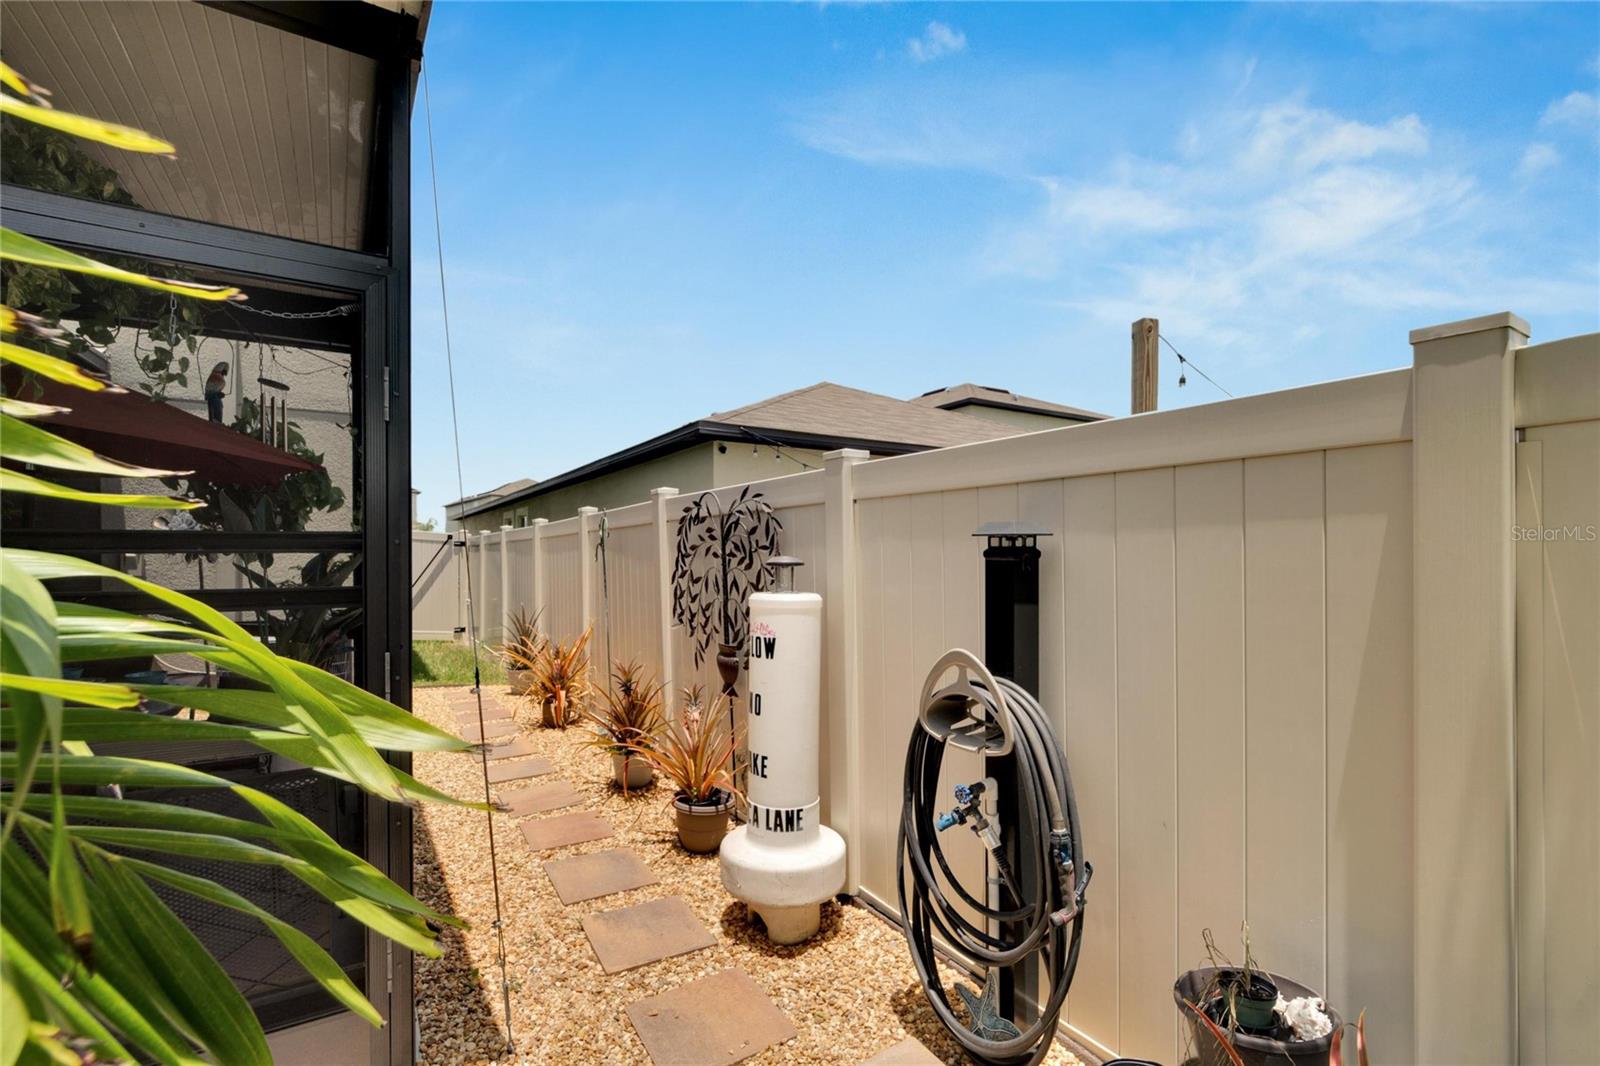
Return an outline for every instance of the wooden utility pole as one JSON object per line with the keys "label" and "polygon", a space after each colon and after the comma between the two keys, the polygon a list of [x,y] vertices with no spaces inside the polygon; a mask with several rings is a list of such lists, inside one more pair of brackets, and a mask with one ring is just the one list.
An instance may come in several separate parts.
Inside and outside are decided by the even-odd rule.
{"label": "wooden utility pole", "polygon": [[1157,319],[1146,317],[1135,321],[1132,326],[1132,413],[1137,414],[1157,409],[1158,386],[1159,324]]}

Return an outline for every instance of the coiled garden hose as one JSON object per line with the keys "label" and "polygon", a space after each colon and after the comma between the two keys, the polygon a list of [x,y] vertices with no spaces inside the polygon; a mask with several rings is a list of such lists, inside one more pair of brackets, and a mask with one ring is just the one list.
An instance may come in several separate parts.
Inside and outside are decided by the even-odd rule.
{"label": "coiled garden hose", "polygon": [[[1081,939],[1085,892],[1092,870],[1084,858],[1077,810],[1063,750],[1036,699],[1009,679],[994,679],[975,656],[957,648],[940,659],[924,686],[922,708],[907,749],[897,867],[901,921],[928,1002],[948,1030],[976,1060],[998,1066],[1039,1063],[1048,1053],[1075,968]],[[982,998],[967,995],[973,1024],[965,1024],[948,1003],[935,957],[935,938],[989,970],[989,987],[1003,968],[1018,967],[1036,954],[1050,995],[1026,1029],[993,1015],[992,987]],[[953,810],[940,814],[938,788],[946,747],[952,744],[994,759],[1014,759],[1018,824],[996,826],[982,812],[983,781],[956,787]],[[998,876],[997,906],[991,906],[985,887],[964,887],[941,846],[941,834],[965,825],[980,837]],[[958,681],[935,692],[934,686],[955,667]],[[1008,843],[1022,860],[1014,870],[1006,859]]]}

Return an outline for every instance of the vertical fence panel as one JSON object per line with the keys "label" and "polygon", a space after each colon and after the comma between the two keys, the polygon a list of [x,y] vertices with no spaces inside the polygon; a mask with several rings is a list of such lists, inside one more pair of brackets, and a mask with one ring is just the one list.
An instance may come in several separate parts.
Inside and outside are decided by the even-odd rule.
{"label": "vertical fence panel", "polygon": [[1266,966],[1319,987],[1325,982],[1325,738],[1324,633],[1323,454],[1313,453],[1246,460],[1244,478],[1246,537],[1246,718],[1247,908],[1253,939]]}
{"label": "vertical fence panel", "polygon": [[1077,1031],[1114,1053],[1120,1038],[1120,1001],[1119,896],[1121,883],[1118,803],[1119,723],[1117,644],[1118,606],[1115,478],[1111,474],[1066,480],[1063,484],[1063,542],[1065,597],[1065,646],[1060,649],[1069,683],[1066,695],[1067,752],[1083,828],[1085,851],[1096,869],[1087,900],[1079,967],[1067,1004],[1068,1020]]}
{"label": "vertical fence panel", "polygon": [[508,614],[521,610],[531,614],[537,610],[533,587],[535,532],[531,526],[509,532],[506,537],[504,562],[506,569],[504,604],[504,613]]}
{"label": "vertical fence panel", "polygon": [[609,527],[604,556],[595,566],[596,605],[594,646],[596,669],[606,662],[636,662],[657,679],[661,677],[660,646],[654,600],[657,568],[655,534],[653,524]]}
{"label": "vertical fence panel", "polygon": [[[943,520],[944,648],[962,647],[983,656],[983,620],[981,543],[971,536],[983,518],[983,489],[942,493],[941,507]],[[973,834],[964,832],[942,841],[952,867],[968,886],[983,885],[987,876],[987,853]],[[938,786],[940,796],[953,798],[954,785],[981,779],[985,774],[983,759],[974,753],[947,749]],[[929,664],[924,664],[911,684],[919,688]],[[978,915],[962,905],[965,916],[976,924]],[[991,491],[989,502],[991,507],[1005,500]],[[897,545],[885,544],[886,554],[898,551]],[[1014,516],[1014,488],[1010,500]]]}
{"label": "vertical fence panel", "polygon": [[889,723],[892,717],[884,711],[891,684],[885,664],[885,575],[883,566],[885,517],[885,501],[864,501],[858,508],[859,570],[861,701],[864,712],[863,745],[858,757],[862,760],[861,832],[860,837],[862,888],[888,907],[895,906],[893,843],[894,829],[893,813],[899,809],[890,783],[900,775],[888,776],[885,755],[889,742]]}
{"label": "vertical fence panel", "polygon": [[473,591],[481,600],[480,627],[478,639],[485,644],[495,644],[501,640],[504,629],[504,611],[502,574],[503,558],[503,535],[499,532],[487,532],[481,535],[477,548],[480,556],[481,586]]}
{"label": "vertical fence panel", "polygon": [[1170,1000],[1151,992],[1170,985],[1179,956],[1175,937],[1176,795],[1174,616],[1174,472],[1169,468],[1116,474],[1117,609],[1116,628],[1118,712],[1118,822],[1120,983],[1121,995],[1121,1053],[1161,1059],[1171,1055],[1179,1021]]}
{"label": "vertical fence panel", "polygon": [[1244,511],[1242,463],[1235,461],[1182,467],[1175,470],[1177,690],[1178,969],[1187,969],[1204,961],[1202,931],[1210,927],[1223,945],[1236,937],[1245,913]]}
{"label": "vertical fence panel", "polygon": [[456,627],[463,625],[460,550],[454,546],[453,535],[414,531],[412,535],[412,635],[415,640],[454,640]]}
{"label": "vertical fence panel", "polygon": [[1327,548],[1327,916],[1328,973],[1325,996],[1349,1010],[1382,1003],[1367,1019],[1373,1047],[1412,1047],[1412,993],[1413,823],[1400,815],[1413,809],[1411,582],[1411,448],[1402,443],[1326,452]]}
{"label": "vertical fence panel", "polygon": [[[582,628],[581,586],[579,574],[579,552],[575,521],[568,520],[548,526],[543,536],[541,565],[548,564],[548,575],[545,580],[544,624],[546,633],[554,640],[566,642],[578,636]],[[557,527],[561,527],[561,532],[551,533]]]}
{"label": "vertical fence panel", "polygon": [[1600,420],[1528,428],[1526,442],[1519,445],[1518,542],[1518,602],[1519,739],[1525,742],[1519,788],[1519,827],[1529,839],[1519,880],[1520,944],[1539,968],[1524,979],[1528,987],[1520,1008],[1524,1062],[1581,1062],[1600,1045],[1600,473]]}

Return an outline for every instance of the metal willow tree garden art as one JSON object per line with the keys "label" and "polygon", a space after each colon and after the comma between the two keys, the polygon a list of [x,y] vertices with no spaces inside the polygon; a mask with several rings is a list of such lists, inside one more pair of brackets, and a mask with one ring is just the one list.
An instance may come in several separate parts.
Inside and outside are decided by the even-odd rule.
{"label": "metal willow tree garden art", "polygon": [[703,492],[686,507],[679,524],[672,576],[673,622],[686,628],[693,642],[695,665],[702,666],[714,635],[718,642],[716,660],[723,693],[728,697],[730,736],[735,736],[733,710],[737,681],[748,640],[748,598],[751,593],[765,590],[774,580],[770,560],[778,555],[782,524],[763,495],[746,486],[725,510],[714,491]]}

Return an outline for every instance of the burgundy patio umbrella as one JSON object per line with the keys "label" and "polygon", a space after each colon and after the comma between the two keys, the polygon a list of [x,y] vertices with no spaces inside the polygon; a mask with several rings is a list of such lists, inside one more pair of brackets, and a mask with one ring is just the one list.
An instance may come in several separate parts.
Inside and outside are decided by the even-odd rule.
{"label": "burgundy patio umbrella", "polygon": [[193,471],[194,477],[221,484],[273,485],[291,474],[321,469],[317,464],[222,425],[191,414],[169,404],[133,392],[87,391],[49,381],[41,381],[42,396],[29,391],[26,399],[70,409],[40,422],[43,427],[116,460],[154,468]]}

